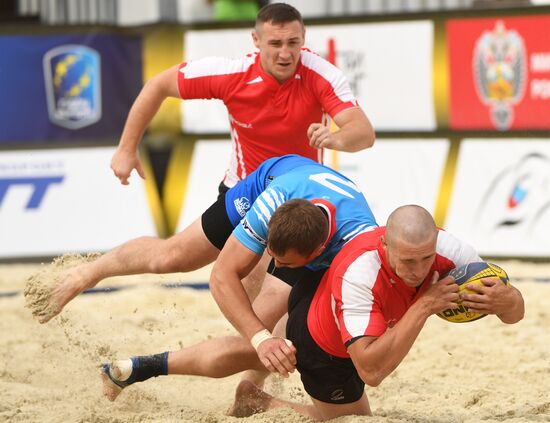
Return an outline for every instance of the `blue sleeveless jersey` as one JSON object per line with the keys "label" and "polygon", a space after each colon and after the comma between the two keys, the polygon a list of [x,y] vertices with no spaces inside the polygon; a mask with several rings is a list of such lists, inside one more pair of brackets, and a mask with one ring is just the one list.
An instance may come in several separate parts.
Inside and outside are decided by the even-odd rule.
{"label": "blue sleeveless jersey", "polygon": [[287,200],[294,199],[316,200],[321,199],[331,203],[335,209],[335,232],[325,248],[324,252],[307,266],[314,271],[328,267],[334,257],[345,243],[360,233],[378,226],[363,194],[353,182],[341,174],[312,160],[296,155],[288,155],[270,159],[261,164],[256,170],[226,193],[226,211],[231,222],[235,227],[233,234],[242,244],[257,254],[262,254],[266,247],[269,220],[276,209]]}

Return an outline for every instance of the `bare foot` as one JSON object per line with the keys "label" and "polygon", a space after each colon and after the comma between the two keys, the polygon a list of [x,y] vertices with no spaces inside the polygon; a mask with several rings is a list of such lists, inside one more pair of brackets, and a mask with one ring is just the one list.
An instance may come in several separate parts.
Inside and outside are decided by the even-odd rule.
{"label": "bare foot", "polygon": [[45,323],[61,312],[64,306],[87,287],[92,286],[93,282],[90,278],[86,271],[86,266],[91,262],[98,258],[99,254],[90,254],[83,256],[76,254],[66,254],[62,256],[55,258],[51,264],[43,267],[38,271],[30,276],[27,280],[24,292],[26,307],[30,309],[34,317],[41,323]]}
{"label": "bare foot", "polygon": [[[119,386],[113,382],[106,372],[106,370],[102,369],[101,375],[103,386],[103,395],[110,401],[115,401],[118,396],[124,388]],[[115,379],[120,378],[122,373],[118,366],[112,363],[109,367],[111,376]]]}
{"label": "bare foot", "polygon": [[226,415],[237,417],[247,417],[259,413],[267,411],[269,405],[273,399],[273,397],[263,391],[254,384],[247,380],[242,380],[236,388],[235,399],[234,403],[228,411]]}
{"label": "bare foot", "polygon": [[83,264],[63,271],[60,275],[60,283],[54,286],[46,300],[48,302],[44,312],[36,315],[38,319],[39,323],[46,323],[61,312],[66,305],[73,299],[86,289],[87,286],[90,285],[86,279],[84,268],[88,263]]}

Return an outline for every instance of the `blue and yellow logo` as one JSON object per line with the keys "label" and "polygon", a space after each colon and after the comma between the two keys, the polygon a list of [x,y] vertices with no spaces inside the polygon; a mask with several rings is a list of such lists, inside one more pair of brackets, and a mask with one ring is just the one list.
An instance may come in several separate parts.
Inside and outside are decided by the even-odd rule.
{"label": "blue and yellow logo", "polygon": [[100,57],[99,53],[91,48],[79,45],[65,45],[49,50],[44,56],[43,61],[47,102],[50,122],[69,129],[79,129],[97,122],[101,117],[101,90]]}

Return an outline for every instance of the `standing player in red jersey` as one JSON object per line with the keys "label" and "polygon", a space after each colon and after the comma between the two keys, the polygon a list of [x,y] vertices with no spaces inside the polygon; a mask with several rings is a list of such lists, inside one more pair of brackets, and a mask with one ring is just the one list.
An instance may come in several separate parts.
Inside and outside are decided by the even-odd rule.
{"label": "standing player in red jersey", "polygon": [[359,235],[345,245],[335,258],[319,284],[296,284],[290,293],[288,309],[289,315],[286,335],[296,348],[297,366],[305,389],[312,399],[312,405],[297,404],[277,399],[265,393],[248,381],[240,382],[233,411],[235,415],[243,416],[270,409],[285,406],[318,420],[326,420],[345,415],[371,415],[370,405],[364,390],[365,384],[376,387],[395,370],[408,353],[429,317],[448,308],[456,308],[459,297],[472,312],[496,315],[502,322],[510,324],[520,321],[524,315],[524,302],[520,291],[512,286],[507,286],[493,279],[484,279],[484,286],[474,285],[468,286],[476,293],[459,295],[458,286],[451,277],[439,278],[455,267],[482,260],[474,249],[445,231],[437,230],[432,217],[426,210],[418,206],[404,206],[395,210],[388,219],[387,226]]}
{"label": "standing player in red jersey", "polygon": [[[259,52],[237,59],[210,57],[177,65],[157,75],[146,83],[131,109],[117,150],[111,162],[111,167],[121,183],[126,184],[133,169],[144,176],[136,150],[144,132],[166,97],[189,99],[222,99],[228,110],[232,142],[232,151],[223,185],[230,187],[253,171],[266,159],[287,154],[297,154],[320,162],[322,148],[353,152],[371,147],[374,142],[374,131],[367,117],[359,106],[343,73],[327,61],[303,47],[305,40],[305,29],[300,13],[292,6],[282,3],[273,3],[262,8],[258,14],[252,39]],[[340,130],[331,133],[326,120],[330,115]]]}
{"label": "standing player in red jersey", "polygon": [[[118,147],[112,159],[111,167],[122,184],[126,184],[133,169],[144,176],[137,152],[142,135],[163,101],[168,97],[188,99],[207,98],[222,99],[228,108],[233,146],[229,165],[218,191],[222,198],[227,190],[252,172],[268,158],[290,154],[296,154],[321,162],[323,148],[352,152],[371,147],[375,136],[370,122],[358,104],[343,73],[327,61],[304,48],[305,28],[300,13],[292,6],[282,3],[274,3],[263,7],[258,14],[252,39],[259,52],[238,59],[216,58],[212,57],[180,64],[161,73],[147,82],[131,109]],[[114,274],[157,273],[185,272],[200,268],[216,259],[219,250],[213,249],[209,254],[196,257],[189,252],[193,240],[205,238],[201,223],[198,218],[188,228],[166,240],[143,238],[132,240],[112,251],[121,258],[117,267],[110,272]],[[250,296],[255,296],[268,264],[265,258],[245,282]],[[338,131],[330,132],[327,122],[327,115],[331,116],[339,127]]]}

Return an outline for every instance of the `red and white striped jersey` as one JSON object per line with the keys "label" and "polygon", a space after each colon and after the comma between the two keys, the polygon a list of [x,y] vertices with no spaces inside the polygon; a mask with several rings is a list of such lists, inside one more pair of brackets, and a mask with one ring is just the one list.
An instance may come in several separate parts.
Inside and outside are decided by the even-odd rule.
{"label": "red and white striped jersey", "polygon": [[240,59],[212,57],[181,63],[178,75],[178,85],[182,99],[222,99],[228,110],[232,142],[232,151],[229,166],[224,181],[227,186],[232,186],[252,172],[266,159],[287,154],[296,154],[322,162],[321,153],[309,146],[307,131],[310,124],[326,122],[327,114],[332,117],[346,109],[358,106],[348,82],[340,70],[313,52],[303,48],[295,74],[281,85],[271,76],[265,73],[261,67],[259,53],[250,54]]}
{"label": "red and white striped jersey", "polygon": [[386,259],[386,255],[380,239],[385,234],[385,226],[370,232],[359,235],[345,245],[335,258],[320,284],[310,306],[307,322],[310,333],[317,344],[329,354],[339,357],[349,357],[346,347],[353,339],[363,336],[371,336],[378,337],[400,320],[411,305],[427,288],[435,271],[442,275],[446,274],[452,269],[469,263],[482,261],[474,249],[445,231],[439,231],[436,250],[436,257],[428,275],[419,289],[407,286],[398,276],[393,273]]}

